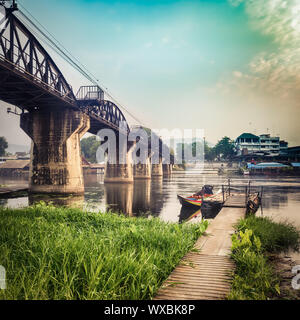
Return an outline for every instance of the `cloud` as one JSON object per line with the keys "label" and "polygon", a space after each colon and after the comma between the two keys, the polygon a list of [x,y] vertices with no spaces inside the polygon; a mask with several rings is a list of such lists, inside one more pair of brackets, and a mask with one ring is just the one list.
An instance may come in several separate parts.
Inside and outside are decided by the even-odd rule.
{"label": "cloud", "polygon": [[232,6],[236,7],[240,5],[243,1],[244,0],[228,0],[228,1]]}
{"label": "cloud", "polygon": [[[224,79],[222,89],[227,86],[226,93],[231,89],[236,92],[237,88],[245,91],[250,89],[257,93],[277,95],[283,98],[300,98],[300,5],[299,0],[263,0],[249,0],[237,1],[229,0],[230,5],[237,6],[243,2],[245,6],[245,11],[249,18],[250,25],[256,30],[266,35],[273,37],[276,48],[271,51],[260,52],[249,64],[247,73],[242,74],[238,71],[232,71],[232,77]],[[294,100],[297,104],[299,102]]]}
{"label": "cloud", "polygon": [[170,42],[170,39],[169,38],[165,36],[165,37],[162,38],[161,41],[163,44],[166,44]]}
{"label": "cloud", "polygon": [[233,74],[235,77],[240,78],[244,75],[239,71],[234,71]]}

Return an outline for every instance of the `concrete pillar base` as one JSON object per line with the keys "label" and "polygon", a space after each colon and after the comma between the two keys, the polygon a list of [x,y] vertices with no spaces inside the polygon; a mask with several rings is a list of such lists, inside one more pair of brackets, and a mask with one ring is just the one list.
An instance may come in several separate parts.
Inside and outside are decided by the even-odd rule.
{"label": "concrete pillar base", "polygon": [[152,176],[159,177],[159,176],[163,176],[163,167],[161,159],[160,158],[159,164],[152,164]]}
{"label": "concrete pillar base", "polygon": [[[133,183],[134,179],[133,178],[132,153],[133,144],[123,145],[119,145],[120,140],[118,139],[120,138],[118,135],[117,140],[116,159],[113,160],[118,163],[113,163],[107,162],[105,168],[104,183]],[[119,153],[123,155],[123,159],[124,163],[119,164]],[[122,147],[121,152],[119,151]]]}
{"label": "concrete pillar base", "polygon": [[107,163],[106,166],[105,170],[104,183],[133,183],[133,169],[131,164],[111,164]]}
{"label": "concrete pillar base", "polygon": [[140,163],[133,165],[133,169],[134,179],[151,179],[151,167],[150,160],[148,157],[147,162],[148,163],[144,164]]}
{"label": "concrete pillar base", "polygon": [[90,126],[90,120],[88,116],[79,111],[68,109],[61,110],[53,109],[52,110],[31,112],[22,114],[20,121],[20,126],[32,140],[30,172],[29,179],[29,191],[33,193],[84,194],[84,188],[83,175],[81,163],[80,138],[86,133]]}

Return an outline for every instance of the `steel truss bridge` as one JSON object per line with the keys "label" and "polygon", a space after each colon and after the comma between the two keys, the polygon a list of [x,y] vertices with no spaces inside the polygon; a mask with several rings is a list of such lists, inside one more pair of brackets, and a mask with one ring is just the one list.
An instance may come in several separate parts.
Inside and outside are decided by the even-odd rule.
{"label": "steel truss bridge", "polygon": [[[104,98],[104,92],[99,85],[82,86],[76,94],[52,58],[37,38],[13,12],[18,10],[14,0],[11,7],[7,7],[0,0],[0,9],[5,10],[5,15],[2,19],[0,14],[0,100],[4,101],[19,108],[24,112],[29,112],[46,110],[50,108],[62,109],[67,108],[78,110],[89,115],[90,121],[89,133],[96,134],[101,128],[110,128],[116,131],[125,130],[127,135],[131,131],[124,115],[120,109],[115,103]],[[162,140],[159,138],[159,143],[160,155],[162,155]],[[171,162],[174,162],[174,158],[171,154]],[[151,145],[149,136],[148,147]]]}
{"label": "steel truss bridge", "polygon": [[7,8],[0,4],[4,8],[6,15],[0,22],[0,99],[8,103],[16,106],[25,111],[36,111],[45,108],[70,108],[81,111],[89,115],[91,122],[90,132],[96,134],[102,127],[108,127],[118,131],[120,122],[123,121],[127,124],[127,130],[130,131],[124,115],[115,103],[104,99],[104,91],[98,86],[85,86],[80,88],[76,95],[75,95],[71,86],[66,80],[62,73],[54,61],[35,36],[29,30],[13,13],[15,7]]}

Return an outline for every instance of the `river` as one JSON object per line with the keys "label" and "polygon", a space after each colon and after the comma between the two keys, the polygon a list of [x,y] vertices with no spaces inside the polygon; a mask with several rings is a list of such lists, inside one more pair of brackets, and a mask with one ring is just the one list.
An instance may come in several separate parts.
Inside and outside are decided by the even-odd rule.
{"label": "river", "polygon": [[[84,196],[78,197],[63,197],[27,196],[11,199],[4,199],[0,200],[0,204],[11,207],[27,206],[40,200],[51,201],[55,204],[59,205],[74,206],[88,209],[94,211],[110,209],[123,212],[131,216],[137,216],[150,215],[160,217],[162,220],[174,222],[179,221],[180,212],[182,216],[181,206],[177,198],[177,194],[188,195],[193,193],[198,190],[205,184],[210,184],[215,186],[215,190],[218,190],[220,185],[227,180],[224,176],[218,176],[213,170],[206,170],[202,173],[198,170],[183,171],[173,172],[172,176],[147,180],[137,180],[132,184],[103,184],[103,174],[89,174],[84,176],[85,184],[85,192]],[[238,176],[231,179],[231,184],[235,186],[245,186],[250,178],[252,186],[264,186],[263,195],[263,210],[258,210],[257,215],[269,216],[276,220],[276,221],[286,219],[294,223],[300,228],[300,177],[288,177]],[[12,184],[17,185],[23,184],[28,182],[23,178],[11,178],[8,180],[0,176],[0,185]]]}

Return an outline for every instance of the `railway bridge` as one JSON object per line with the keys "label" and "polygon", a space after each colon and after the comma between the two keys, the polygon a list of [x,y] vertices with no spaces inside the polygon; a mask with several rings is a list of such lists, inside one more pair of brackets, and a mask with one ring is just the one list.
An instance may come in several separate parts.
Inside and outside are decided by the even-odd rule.
{"label": "railway bridge", "polygon": [[[32,140],[29,191],[39,193],[84,193],[83,175],[81,165],[80,139],[87,131],[95,135],[100,130],[106,128],[112,129],[116,134],[117,140],[124,136],[128,137],[130,128],[122,111],[114,102],[105,99],[104,91],[97,85],[82,86],[76,94],[54,61],[38,39],[33,29],[29,27],[21,17],[28,18],[18,7],[13,0],[10,7],[0,2],[0,9],[5,13],[0,22],[0,100],[17,107],[21,109],[20,120],[20,126]],[[162,152],[162,141],[160,140],[159,162],[151,165],[151,153],[147,163],[132,165],[131,154],[134,142],[128,143],[125,151],[126,157],[126,163],[120,163],[118,159],[116,163],[106,163],[105,176],[104,182],[132,183],[134,178],[149,179],[153,176],[162,176],[164,167],[166,173],[170,173],[172,165],[163,165]],[[16,11],[22,16],[17,18]]]}

